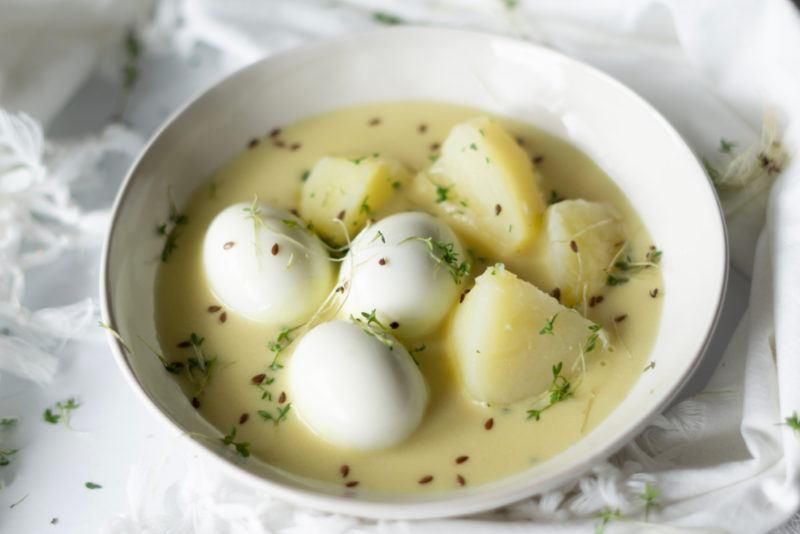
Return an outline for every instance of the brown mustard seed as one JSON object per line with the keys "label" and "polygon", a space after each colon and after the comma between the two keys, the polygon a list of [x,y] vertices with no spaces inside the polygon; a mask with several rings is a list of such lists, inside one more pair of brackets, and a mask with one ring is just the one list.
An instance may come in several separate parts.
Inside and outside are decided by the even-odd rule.
{"label": "brown mustard seed", "polygon": [[518,145],[523,146],[525,145],[525,140],[521,137],[516,137],[516,141]]}
{"label": "brown mustard seed", "polygon": [[248,148],[251,149],[255,147],[260,143],[259,139],[255,138],[254,138],[250,140],[248,144]]}
{"label": "brown mustard seed", "polygon": [[262,373],[255,375],[251,378],[251,382],[258,385],[262,383],[266,377],[266,374]]}
{"label": "brown mustard seed", "polygon": [[279,405],[280,404],[283,404],[286,400],[287,397],[285,392],[282,391],[279,396],[277,401]]}
{"label": "brown mustard seed", "polygon": [[495,215],[498,216],[499,216],[502,211],[502,207],[500,204],[496,204],[495,207]]}
{"label": "brown mustard seed", "polygon": [[418,483],[422,485],[432,482],[434,477],[431,475],[427,475],[419,479]]}
{"label": "brown mustard seed", "polygon": [[227,314],[226,312],[222,312],[219,317],[219,322],[221,323],[225,323],[227,319]]}
{"label": "brown mustard seed", "polygon": [[249,414],[247,413],[242,413],[239,419],[239,423],[240,425],[245,423],[247,422],[249,418]]}
{"label": "brown mustard seed", "polygon": [[397,321],[392,321],[394,322],[391,322],[389,326],[390,326],[391,329],[395,329],[399,328],[400,325],[399,324]]}
{"label": "brown mustard seed", "polygon": [[596,297],[594,296],[592,296],[589,301],[589,307],[594,307],[596,303]]}
{"label": "brown mustard seed", "polygon": [[571,250],[575,253],[579,252],[578,251],[578,247],[577,243],[573,240],[571,240],[569,244]]}
{"label": "brown mustard seed", "polygon": [[614,319],[614,321],[618,323],[623,321],[629,316],[626,314],[621,314],[623,315],[616,316]]}
{"label": "brown mustard seed", "polygon": [[464,300],[466,296],[466,295],[472,290],[468,288],[461,294],[459,299],[459,303],[463,303]]}
{"label": "brown mustard seed", "polygon": [[278,254],[279,252],[280,247],[279,246],[276,242],[271,248],[271,253],[273,256]]}
{"label": "brown mustard seed", "polygon": [[549,295],[553,297],[555,299],[560,302],[561,295],[561,291],[559,287],[557,287],[550,291]]}
{"label": "brown mustard seed", "polygon": [[340,467],[339,471],[342,477],[345,478],[349,475],[350,469],[348,465],[344,464]]}
{"label": "brown mustard seed", "polygon": [[459,485],[460,486],[464,486],[466,483],[466,481],[462,475],[458,474],[456,477],[456,480]]}
{"label": "brown mustard seed", "polygon": [[380,124],[381,123],[381,119],[379,117],[375,117],[371,119],[370,120],[368,123],[369,126],[376,126]]}
{"label": "brown mustard seed", "polygon": [[423,134],[427,132],[428,128],[427,124],[423,123],[420,123],[418,126],[417,131],[421,134]]}
{"label": "brown mustard seed", "polygon": [[599,295],[595,297],[595,300],[596,304],[599,304],[603,302],[604,301],[604,297],[603,295]]}
{"label": "brown mustard seed", "polygon": [[275,128],[269,133],[269,137],[274,138],[278,137],[280,135],[281,131],[281,129],[279,128]]}
{"label": "brown mustard seed", "polygon": [[387,261],[385,258],[380,258],[378,262],[380,266],[386,265]]}
{"label": "brown mustard seed", "polygon": [[435,143],[431,143],[429,147],[431,151],[437,151],[439,150],[441,146],[439,142],[433,142]]}
{"label": "brown mustard seed", "polygon": [[456,464],[462,464],[469,460],[469,456],[465,455],[464,455],[457,457],[455,461]]}
{"label": "brown mustard seed", "polygon": [[200,402],[198,398],[196,397],[192,397],[191,401],[191,405],[196,409],[199,409],[200,407]]}
{"label": "brown mustard seed", "polygon": [[537,155],[532,158],[533,163],[538,164],[544,161],[544,156],[540,155]]}
{"label": "brown mustard seed", "polygon": [[494,422],[493,418],[490,418],[484,422],[484,427],[486,430],[490,430],[492,429],[494,425]]}
{"label": "brown mustard seed", "polygon": [[290,213],[295,216],[297,217],[301,216],[296,208],[292,208],[291,210],[290,208]]}
{"label": "brown mustard seed", "polygon": [[351,488],[355,487],[359,485],[359,482],[357,481],[350,481],[346,483],[345,484],[346,487]]}
{"label": "brown mustard seed", "polygon": [[222,309],[221,306],[217,305],[212,305],[208,307],[207,310],[210,313],[215,313],[221,310]]}
{"label": "brown mustard seed", "polygon": [[345,210],[341,210],[337,215],[337,219],[341,221],[342,220],[344,219],[346,214]]}
{"label": "brown mustard seed", "polygon": [[340,286],[335,289],[336,292],[343,293],[344,291],[344,287],[342,286]]}
{"label": "brown mustard seed", "polygon": [[189,341],[182,341],[176,345],[180,348],[187,348],[191,346],[191,342]]}
{"label": "brown mustard seed", "polygon": [[659,292],[659,288],[655,288],[649,291],[649,295],[653,298],[656,298]]}
{"label": "brown mustard seed", "polygon": [[289,148],[292,151],[296,151],[301,148],[302,145],[300,143],[294,142],[296,143],[292,143]]}
{"label": "brown mustard seed", "polygon": [[282,140],[280,139],[278,139],[274,141],[274,145],[279,148],[283,148],[286,147],[286,143]]}
{"label": "brown mustard seed", "polygon": [[223,250],[228,250],[235,246],[235,242],[231,241],[227,241],[223,246]]}

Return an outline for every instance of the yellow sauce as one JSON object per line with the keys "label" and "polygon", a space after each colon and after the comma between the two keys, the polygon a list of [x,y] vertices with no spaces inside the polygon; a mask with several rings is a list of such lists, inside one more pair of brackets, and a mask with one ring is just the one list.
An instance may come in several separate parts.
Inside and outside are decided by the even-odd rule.
{"label": "yellow sauce", "polygon": [[[258,410],[276,411],[291,401],[284,371],[272,372],[266,369],[273,357],[266,346],[278,333],[228,310],[209,311],[209,307],[220,305],[208,287],[202,266],[202,241],[212,217],[229,205],[254,199],[288,209],[297,207],[304,173],[323,155],[361,155],[375,153],[396,158],[416,170],[427,168],[432,144],[442,142],[454,124],[485,112],[431,101],[375,104],[318,115],[282,128],[276,137],[265,136],[219,169],[182,210],[190,219],[178,237],[178,247],[159,270],[156,286],[156,322],[161,347],[168,360],[186,360],[192,349],[178,347],[193,331],[204,337],[203,350],[218,359],[216,368],[199,400],[199,412],[225,435],[236,426],[236,440],[249,442],[253,457],[301,477],[343,486],[347,482],[359,482],[351,491],[411,492],[452,489],[460,486],[459,474],[466,485],[480,485],[518,472],[561,452],[591,430],[615,408],[648,365],[648,355],[658,327],[661,305],[648,292],[664,286],[657,268],[644,271],[623,286],[604,288],[604,302],[586,310],[588,318],[605,327],[615,351],[588,360],[587,372],[572,397],[551,407],[537,422],[525,419],[533,400],[509,406],[484,406],[473,401],[461,385],[455,360],[445,347],[447,325],[422,341],[428,349],[416,355],[430,391],[430,401],[421,425],[408,439],[387,450],[364,452],[340,449],[315,436],[291,410],[278,426],[259,417]],[[643,251],[652,244],[639,218],[613,182],[589,158],[569,144],[535,128],[499,116],[498,122],[523,142],[522,147],[537,161],[546,195],[553,189],[564,198],[583,198],[612,204],[622,216],[625,232],[634,250]],[[487,257],[486,264],[475,264],[471,276],[481,274],[487,265],[499,260],[520,277],[536,284],[539,270],[533,244],[527,251],[505,258]],[[377,218],[413,207],[401,189],[394,200],[376,214]],[[262,400],[262,390],[250,380],[261,372],[277,378],[268,389],[274,400]],[[190,399],[194,394],[194,386],[184,378],[178,379]],[[276,403],[282,391],[288,396],[284,404]],[[350,467],[346,478],[339,472],[342,465]],[[434,478],[426,484],[419,483],[427,475]],[[248,414],[247,422],[239,424],[242,414]],[[459,456],[470,457],[462,463],[455,462]],[[494,420],[490,430],[486,429],[488,419]]]}

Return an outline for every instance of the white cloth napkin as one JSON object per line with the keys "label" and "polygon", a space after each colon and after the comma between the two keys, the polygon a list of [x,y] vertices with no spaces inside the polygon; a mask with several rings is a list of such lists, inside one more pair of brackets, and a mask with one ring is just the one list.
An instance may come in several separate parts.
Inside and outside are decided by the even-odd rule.
{"label": "white cloth napkin", "polygon": [[[99,67],[106,93],[120,84],[108,82],[126,60],[111,43],[119,42],[126,27],[137,22],[144,41],[143,73],[123,113],[126,126],[97,127],[92,135],[69,145],[44,143],[36,123],[20,115],[0,114],[0,328],[0,370],[43,383],[51,380],[58,360],[53,356],[69,334],[75,335],[94,313],[93,291],[66,290],[32,300],[31,268],[47,265],[72,252],[96,249],[108,200],[91,187],[104,177],[115,184],[120,169],[101,165],[110,152],[133,154],[146,133],[185,96],[236,68],[264,55],[314,39],[377,26],[375,12],[388,13],[406,23],[465,27],[518,36],[558,49],[620,78],[659,109],[722,177],[736,281],[752,281],[749,304],[714,374],[701,392],[673,406],[621,452],[573,484],[496,512],[459,520],[376,523],[297,509],[236,483],[194,457],[186,458],[180,439],[143,456],[127,481],[127,509],[117,519],[104,518],[108,532],[587,532],[602,526],[606,532],[765,532],[786,522],[800,506],[800,434],[781,423],[800,408],[800,221],[800,169],[794,159],[800,143],[800,16],[788,0],[682,1],[497,0],[315,1],[277,0],[267,3],[238,0],[163,1],[146,23],[141,2],[50,1],[46,11],[38,4],[0,0],[0,106],[12,111],[25,111],[61,132],[75,104],[69,100],[85,79],[93,80]],[[759,154],[764,150],[783,167],[766,201],[771,176],[761,168]],[[645,520],[643,493],[646,483],[661,492]],[[31,313],[24,304],[34,301],[56,306],[75,301],[72,306]],[[788,163],[770,145],[774,131],[781,131]],[[737,142],[738,159],[719,151],[722,139]],[[775,117],[779,126],[761,131],[765,112]],[[53,274],[66,289],[73,273],[65,271]],[[69,346],[103,353],[96,343],[73,343]],[[0,415],[40,418],[39,412],[5,414],[1,403]],[[22,475],[0,493],[0,497],[24,481]],[[131,431],[119,422],[117,438]],[[173,76],[148,77],[148,70]]]}

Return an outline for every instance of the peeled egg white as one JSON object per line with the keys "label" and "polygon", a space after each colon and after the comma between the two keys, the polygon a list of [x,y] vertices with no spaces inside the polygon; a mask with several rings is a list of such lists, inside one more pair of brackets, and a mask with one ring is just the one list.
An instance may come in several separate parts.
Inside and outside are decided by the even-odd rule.
{"label": "peeled egg white", "polygon": [[257,204],[258,222],[249,217],[251,204],[241,203],[230,206],[219,213],[210,224],[203,243],[203,264],[207,280],[212,291],[224,307],[255,321],[276,325],[294,326],[307,320],[324,300],[332,287],[335,275],[334,267],[322,242],[306,229],[302,221],[288,212],[262,204]]}
{"label": "peeled egg white", "polygon": [[429,245],[422,240],[430,238],[434,242],[453,244],[459,263],[464,260],[464,251],[457,237],[447,225],[429,214],[418,212],[407,212],[390,216],[363,230],[353,242],[347,257],[343,261],[338,284],[348,287],[343,308],[344,313],[359,317],[362,312],[370,313],[374,309],[379,320],[385,325],[396,324],[393,332],[402,337],[417,337],[434,331],[447,315],[462,288],[455,282],[447,265],[432,257]]}
{"label": "peeled egg white", "polygon": [[389,447],[405,439],[415,430],[422,418],[428,399],[427,389],[422,375],[405,348],[392,337],[392,348],[365,332],[362,326],[351,321],[338,320],[317,325],[301,338],[288,364],[288,385],[294,408],[307,426],[320,437],[336,445],[363,450],[371,450]]}

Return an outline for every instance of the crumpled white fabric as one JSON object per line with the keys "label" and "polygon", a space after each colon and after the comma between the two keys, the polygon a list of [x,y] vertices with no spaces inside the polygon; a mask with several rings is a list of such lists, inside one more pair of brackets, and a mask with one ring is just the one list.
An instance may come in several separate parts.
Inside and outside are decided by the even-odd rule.
{"label": "crumpled white fabric", "polygon": [[[213,58],[204,80],[212,79],[267,54],[315,39],[377,26],[372,13],[382,10],[411,23],[465,27],[513,35],[554,47],[610,73],[644,96],[672,122],[698,154],[722,172],[744,177],[746,166],[758,170],[758,156],[772,132],[781,131],[788,161],[768,194],[772,176],[761,176],[759,186],[725,193],[734,269],[752,278],[750,305],[712,378],[702,392],[679,403],[660,416],[631,444],[573,484],[495,512],[464,519],[417,522],[373,522],[298,509],[229,480],[195,456],[187,456],[180,441],[133,469],[128,484],[129,512],[109,523],[107,532],[386,532],[587,532],[600,525],[601,510],[619,510],[621,516],[606,523],[604,532],[764,532],[785,523],[800,506],[800,437],[780,422],[800,408],[800,308],[800,212],[800,170],[795,159],[800,140],[800,17],[788,0],[682,1],[519,0],[513,8],[502,0],[309,1],[279,0],[261,5],[245,0],[164,1],[142,33],[157,59],[172,53],[191,63],[200,51]],[[22,150],[16,150],[28,175],[4,175],[0,164],[0,208],[4,187],[29,191],[39,179],[44,190],[65,191],[68,214],[70,180],[59,179],[56,166],[43,171],[41,139],[27,119],[17,115]],[[49,242],[55,254],[98,238],[75,223],[88,215],[81,210],[56,225]],[[15,251],[15,234],[31,217],[32,211],[8,211],[0,232]],[[0,306],[15,305],[6,295],[19,295],[24,263],[15,256]],[[152,92],[153,103],[135,101],[127,118],[132,123],[153,125],[142,119],[154,106],[175,106],[175,101],[162,101]],[[84,77],[91,69],[68,48],[62,53],[53,51],[41,65],[80,64]],[[735,166],[718,150],[720,138],[736,141],[740,151],[756,147]],[[662,492],[645,523],[642,492],[647,483]],[[55,113],[50,104],[30,99],[31,113],[49,120]],[[761,131],[764,113],[773,115],[780,127]],[[51,349],[41,346],[31,361],[45,361]],[[63,87],[58,100],[64,103],[77,83]],[[0,80],[10,72],[0,56]],[[92,39],[94,56],[105,42]],[[27,230],[27,239],[39,239],[40,233]],[[0,105],[8,105],[0,85]]]}

